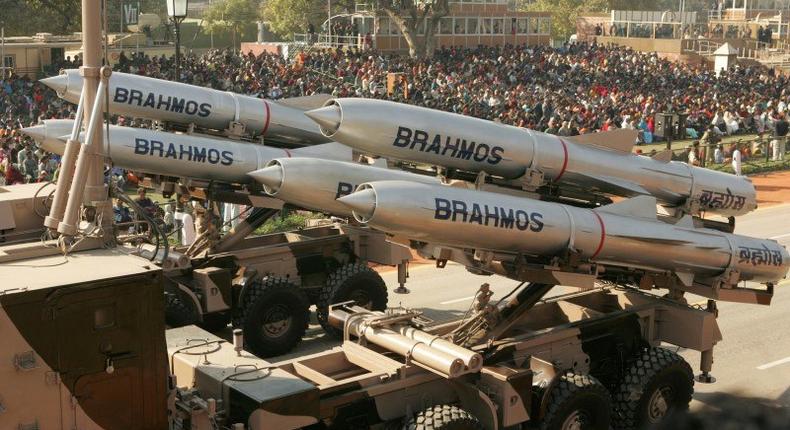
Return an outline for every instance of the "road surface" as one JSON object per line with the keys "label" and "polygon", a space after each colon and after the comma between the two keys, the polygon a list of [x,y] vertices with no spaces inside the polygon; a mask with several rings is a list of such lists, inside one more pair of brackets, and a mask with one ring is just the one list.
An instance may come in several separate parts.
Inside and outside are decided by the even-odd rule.
{"label": "road surface", "polygon": [[[769,399],[790,407],[790,338],[788,334],[790,322],[790,280],[785,280],[777,287],[771,307],[730,303],[719,303],[719,323],[724,339],[715,347],[713,375],[717,380],[714,384],[696,383],[692,410],[708,403],[713,399],[712,393],[725,393],[734,395]],[[480,283],[488,282],[495,293],[494,299],[501,297],[519,284],[515,281],[497,276],[479,276],[468,273],[461,265],[449,263],[445,269],[437,269],[430,265],[421,265],[411,268],[408,284],[411,293],[406,295],[395,294],[392,290],[398,285],[395,271],[384,272],[382,276],[389,287],[389,305],[421,309],[430,318],[440,321],[462,316],[466,312]],[[736,233],[765,238],[773,238],[786,246],[790,246],[790,204],[765,208],[739,218],[736,225]],[[339,344],[326,338],[319,326],[312,324],[308,332],[308,336],[293,353],[268,360],[274,362],[320,351]],[[698,373],[699,352],[682,350],[680,352]],[[569,288],[557,288],[554,294],[575,291]]]}

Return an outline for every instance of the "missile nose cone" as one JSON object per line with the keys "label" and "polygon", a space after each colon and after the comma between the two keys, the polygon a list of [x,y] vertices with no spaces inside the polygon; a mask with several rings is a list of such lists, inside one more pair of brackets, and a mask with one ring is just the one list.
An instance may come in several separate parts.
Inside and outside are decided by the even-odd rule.
{"label": "missile nose cone", "polygon": [[339,106],[335,104],[333,104],[321,108],[312,110],[305,112],[305,115],[318,124],[322,132],[326,137],[330,137],[336,133],[340,125],[340,122],[342,118],[342,113]]}
{"label": "missile nose cone", "polygon": [[63,94],[67,91],[68,87],[68,76],[64,74],[60,75],[42,79],[38,81],[56,91],[59,95]]}
{"label": "missile nose cone", "polygon": [[369,221],[374,214],[376,205],[376,195],[374,190],[370,188],[364,188],[345,196],[338,198],[337,201],[352,209],[355,219],[360,222],[364,223]]}
{"label": "missile nose cone", "polygon": [[283,177],[283,168],[278,164],[272,164],[262,169],[249,173],[249,175],[258,182],[262,184],[266,193],[272,195],[276,195],[282,185]]}
{"label": "missile nose cone", "polygon": [[23,128],[19,131],[33,139],[38,143],[41,148],[48,152],[54,153],[59,155],[63,155],[65,151],[65,141],[60,138],[54,138],[48,137],[47,130],[47,125],[37,125],[32,127]]}
{"label": "missile nose cone", "polygon": [[34,140],[38,142],[43,142],[46,138],[46,132],[47,128],[46,125],[40,124],[41,125],[29,126],[31,127],[22,128],[20,131]]}

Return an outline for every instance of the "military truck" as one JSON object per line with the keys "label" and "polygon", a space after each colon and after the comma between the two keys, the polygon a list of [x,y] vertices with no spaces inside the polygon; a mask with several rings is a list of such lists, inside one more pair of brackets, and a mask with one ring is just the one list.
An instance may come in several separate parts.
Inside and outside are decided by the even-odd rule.
{"label": "military truck", "polygon": [[[232,344],[192,326],[167,331],[169,366],[178,387],[173,418],[177,428],[211,428],[209,423],[255,429],[338,428],[475,429],[513,428],[526,423],[542,429],[633,429],[657,422],[672,411],[687,409],[692,396],[694,381],[690,365],[672,350],[661,346],[663,342],[703,351],[708,350],[721,338],[714,313],[634,290],[608,286],[553,298],[531,307],[548,286],[537,283],[523,287],[511,302],[526,312],[491,312],[490,294],[483,287],[476,297],[474,316],[434,325],[418,312],[406,310],[374,312],[345,303],[330,308],[330,322],[347,330],[342,344],[327,351],[274,363],[249,355]],[[485,326],[484,336],[463,343],[468,331]]]}
{"label": "military truck", "polygon": [[405,283],[411,252],[405,246],[390,242],[384,233],[339,222],[294,231],[258,236],[251,235],[255,228],[280,211],[258,208],[238,227],[214,243],[207,245],[204,252],[197,252],[195,247],[171,251],[168,260],[180,262],[165,266],[165,307],[167,324],[173,328],[196,323],[210,331],[223,330],[229,323],[245,332],[245,348],[259,356],[266,357],[280,355],[292,350],[305,334],[310,318],[310,307],[315,306],[317,320],[330,336],[339,337],[341,332],[327,324],[327,311],[329,304],[351,300],[371,310],[385,310],[388,298],[387,287],[379,274],[368,264],[398,266],[400,284]]}

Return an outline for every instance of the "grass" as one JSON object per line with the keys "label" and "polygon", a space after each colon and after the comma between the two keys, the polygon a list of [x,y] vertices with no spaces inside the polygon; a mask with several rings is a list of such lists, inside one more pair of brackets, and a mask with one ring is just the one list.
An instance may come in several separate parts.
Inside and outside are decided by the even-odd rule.
{"label": "grass", "polygon": [[324,217],[323,214],[304,211],[294,211],[279,217],[271,219],[265,223],[254,232],[255,235],[263,235],[297,230],[305,228],[308,221],[312,219],[319,219]]}

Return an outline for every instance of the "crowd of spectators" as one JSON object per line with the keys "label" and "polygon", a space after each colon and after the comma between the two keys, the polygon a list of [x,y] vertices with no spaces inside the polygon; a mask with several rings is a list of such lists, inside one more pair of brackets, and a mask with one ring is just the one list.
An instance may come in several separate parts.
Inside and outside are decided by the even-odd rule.
{"label": "crowd of spectators", "polygon": [[[580,43],[559,48],[516,46],[465,48],[441,48],[432,58],[416,59],[401,55],[386,55],[369,50],[308,50],[289,59],[274,54],[242,55],[226,50],[186,56],[182,61],[180,76],[175,76],[174,58],[121,55],[116,70],[266,98],[277,99],[325,93],[338,97],[363,97],[384,98],[453,112],[560,135],[573,135],[622,128],[637,129],[644,144],[655,141],[657,115],[662,112],[688,112],[686,133],[693,138],[741,133],[774,133],[774,125],[786,112],[790,98],[787,77],[761,66],[738,66],[719,75],[698,65],[668,61],[653,53],[643,53],[620,47]],[[48,118],[72,117],[76,107],[59,99],[53,91],[30,79],[12,76],[2,81],[0,123],[0,172],[7,183],[53,179],[57,169],[57,157],[42,153],[17,130]],[[129,118],[113,118],[116,122],[134,126],[150,126],[150,123]],[[387,88],[388,73],[400,73],[399,87]],[[76,67],[79,62],[69,61],[64,67]]]}

